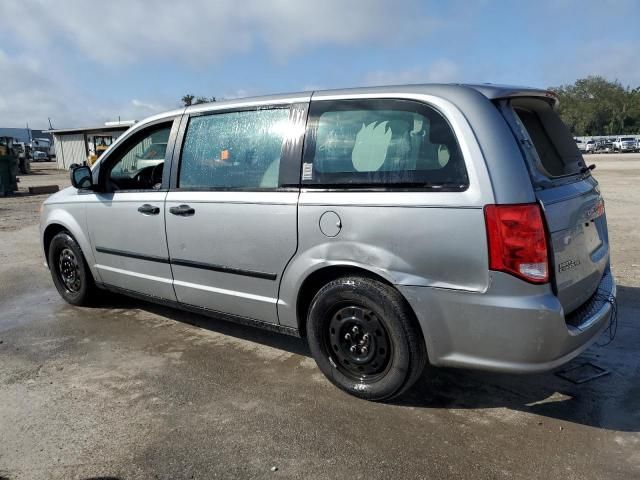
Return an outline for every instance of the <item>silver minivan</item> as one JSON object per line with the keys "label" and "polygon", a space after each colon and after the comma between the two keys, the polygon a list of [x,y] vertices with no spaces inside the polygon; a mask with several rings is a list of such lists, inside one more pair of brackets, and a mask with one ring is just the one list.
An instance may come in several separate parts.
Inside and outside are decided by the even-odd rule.
{"label": "silver minivan", "polygon": [[604,204],[597,184],[570,134],[555,111],[558,102],[552,91],[489,85],[413,85],[315,92],[228,101],[193,106],[148,118],[121,135],[92,168],[81,166],[71,172],[73,186],[50,197],[44,204],[41,222],[42,248],[56,287],[65,300],[74,305],[89,305],[99,288],[305,338],[320,369],[337,386],[354,395],[371,400],[387,400],[402,393],[416,381],[426,364],[522,373],[548,370],[563,364],[587,348],[613,320],[616,288],[609,268],[609,248]]}

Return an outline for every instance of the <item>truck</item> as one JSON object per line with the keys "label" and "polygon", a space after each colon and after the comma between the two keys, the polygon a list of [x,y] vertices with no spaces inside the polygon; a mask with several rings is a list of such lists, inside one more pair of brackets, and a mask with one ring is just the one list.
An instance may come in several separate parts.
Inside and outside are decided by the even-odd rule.
{"label": "truck", "polygon": [[635,139],[631,137],[617,137],[613,145],[615,151],[620,152],[632,152],[637,151],[637,143]]}

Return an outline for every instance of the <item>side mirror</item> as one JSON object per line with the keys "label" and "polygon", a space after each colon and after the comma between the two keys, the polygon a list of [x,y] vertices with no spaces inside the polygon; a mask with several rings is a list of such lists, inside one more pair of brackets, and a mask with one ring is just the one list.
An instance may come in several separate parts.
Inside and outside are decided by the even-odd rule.
{"label": "side mirror", "polygon": [[78,189],[92,189],[93,184],[92,179],[92,174],[91,169],[87,166],[78,166],[70,171],[71,182],[74,187]]}

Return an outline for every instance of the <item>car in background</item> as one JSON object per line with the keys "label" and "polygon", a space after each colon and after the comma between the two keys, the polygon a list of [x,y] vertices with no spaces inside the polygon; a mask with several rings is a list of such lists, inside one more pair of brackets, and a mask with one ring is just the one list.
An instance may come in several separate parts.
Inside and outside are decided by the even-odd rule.
{"label": "car in background", "polygon": [[602,139],[597,141],[596,152],[599,153],[612,153],[614,150],[613,143],[611,140],[607,139]]}
{"label": "car in background", "polygon": [[45,162],[49,161],[49,157],[45,152],[39,151],[34,151],[32,154],[32,161],[37,162]]}
{"label": "car in background", "polygon": [[637,142],[634,138],[630,137],[618,137],[614,143],[614,150],[620,152],[632,152],[637,150]]}
{"label": "car in background", "polygon": [[585,147],[584,152],[587,153],[595,153],[597,144],[595,140],[590,140],[585,143]]}
{"label": "car in background", "polygon": [[574,138],[576,145],[581,153],[585,153],[586,151],[586,146],[585,142],[581,139],[577,138]]}

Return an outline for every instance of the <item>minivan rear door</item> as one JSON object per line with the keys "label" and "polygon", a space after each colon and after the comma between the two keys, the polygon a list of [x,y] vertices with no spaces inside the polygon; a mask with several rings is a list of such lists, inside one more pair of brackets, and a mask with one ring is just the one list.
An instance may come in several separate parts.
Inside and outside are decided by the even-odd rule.
{"label": "minivan rear door", "polygon": [[554,272],[552,276],[557,295],[567,314],[579,307],[595,293],[609,262],[609,247],[604,204],[597,182],[591,175],[591,170],[587,168],[571,134],[554,109],[553,100],[548,98],[524,97],[501,101],[499,106],[521,146],[538,200],[543,208],[551,242],[551,267]]}

